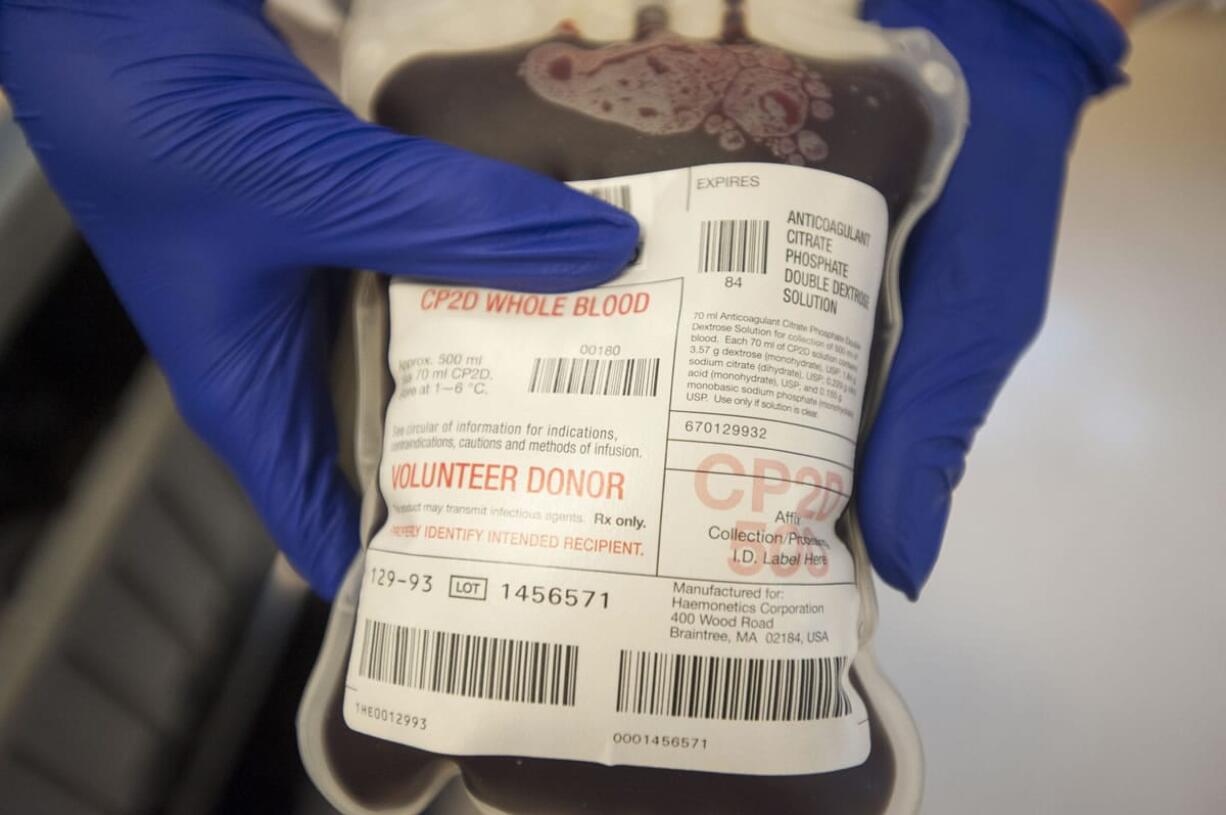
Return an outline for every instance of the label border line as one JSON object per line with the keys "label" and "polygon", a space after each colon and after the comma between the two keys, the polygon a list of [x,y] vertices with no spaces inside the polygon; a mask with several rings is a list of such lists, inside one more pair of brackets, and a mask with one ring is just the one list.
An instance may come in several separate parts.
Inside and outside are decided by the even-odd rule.
{"label": "label border line", "polygon": [[777,588],[853,586],[857,585],[855,580],[814,583],[727,580],[713,578],[655,574],[650,573],[542,564],[531,564],[489,559],[407,552],[371,545],[366,548],[366,552],[376,552],[409,557],[498,565],[617,575],[636,577],[738,585],[765,586]]}

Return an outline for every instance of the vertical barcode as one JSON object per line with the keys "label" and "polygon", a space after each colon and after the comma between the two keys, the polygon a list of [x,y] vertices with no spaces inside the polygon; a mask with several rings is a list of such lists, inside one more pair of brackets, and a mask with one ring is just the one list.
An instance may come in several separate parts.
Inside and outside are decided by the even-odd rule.
{"label": "vertical barcode", "polygon": [[366,619],[358,669],[361,677],[414,689],[481,699],[551,705],[574,706],[575,700],[579,646],[443,632],[404,626]]}
{"label": "vertical barcode", "polygon": [[536,358],[532,367],[529,384],[529,393],[619,396],[656,396],[658,391],[660,358]]}
{"label": "vertical barcode", "polygon": [[699,272],[727,272],[765,274],[767,270],[767,254],[769,230],[769,222],[765,220],[707,220],[700,223]]}
{"label": "vertical barcode", "polygon": [[694,718],[751,721],[806,721],[841,717],[852,713],[851,700],[842,683],[848,657],[781,659],[738,658],[621,650],[619,661],[616,712]]}
{"label": "vertical barcode", "polygon": [[629,184],[619,184],[595,187],[583,190],[588,194],[602,201],[627,211],[631,211],[631,189]]}

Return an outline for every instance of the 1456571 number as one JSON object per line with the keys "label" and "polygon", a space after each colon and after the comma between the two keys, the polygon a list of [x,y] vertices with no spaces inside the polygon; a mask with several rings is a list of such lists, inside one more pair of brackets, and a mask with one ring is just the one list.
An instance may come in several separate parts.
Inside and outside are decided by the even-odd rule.
{"label": "1456571 number", "polygon": [[539,605],[607,609],[609,605],[609,593],[594,590],[540,585],[502,583],[501,587],[504,600],[512,600]]}

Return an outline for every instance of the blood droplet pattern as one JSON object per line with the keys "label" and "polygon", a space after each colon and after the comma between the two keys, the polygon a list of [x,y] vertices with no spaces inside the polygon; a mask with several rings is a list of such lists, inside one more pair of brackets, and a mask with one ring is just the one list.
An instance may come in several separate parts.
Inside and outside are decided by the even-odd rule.
{"label": "blood droplet pattern", "polygon": [[778,159],[797,164],[820,165],[829,152],[818,126],[835,116],[831,90],[818,72],[773,47],[749,43],[730,46],[686,39],[666,31],[655,33],[642,42],[616,43],[594,49],[567,42],[544,42],[528,52],[518,71],[532,91],[544,100],[604,122],[620,125],[650,136],[674,135],[698,131],[710,135],[722,149],[734,154],[752,143],[765,147]]}

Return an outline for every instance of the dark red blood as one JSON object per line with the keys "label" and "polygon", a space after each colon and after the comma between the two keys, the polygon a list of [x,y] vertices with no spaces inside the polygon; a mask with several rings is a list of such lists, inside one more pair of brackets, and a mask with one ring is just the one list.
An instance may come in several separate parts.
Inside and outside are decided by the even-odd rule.
{"label": "dark red blood", "polygon": [[783,109],[785,121],[789,126],[794,126],[802,120],[802,116],[800,102],[792,96],[781,91],[775,90],[767,93],[759,103],[760,108],[767,112],[765,104],[765,96],[769,96],[774,101]]}
{"label": "dark red blood", "polygon": [[572,74],[572,61],[566,57],[560,57],[550,62],[548,68],[548,72],[551,78],[561,81],[569,80]]}
{"label": "dark red blood", "polygon": [[[688,61],[660,52],[672,73],[662,80],[648,69],[610,93],[611,80],[598,81],[601,97],[591,108],[611,113],[656,111],[654,119],[618,117],[655,125],[684,113],[695,116],[694,129],[651,138],[619,121],[604,120],[541,97],[522,80],[520,70],[539,42],[502,50],[424,57],[405,64],[383,85],[375,106],[377,120],[404,133],[431,138],[566,180],[595,179],[730,161],[780,162],[784,151],[770,152],[771,137],[800,126],[808,112],[806,93],[789,73],[771,69],[777,81],[768,76],[746,88],[738,109],[755,119],[767,138],[754,141],[719,114],[697,117],[693,95],[682,96],[690,106],[676,105],[670,87],[698,88],[730,58],[727,48],[700,49],[692,79]],[[341,715],[341,688],[339,683],[331,712],[338,783],[373,807],[388,810],[421,793],[423,780],[437,761],[456,761],[471,793],[490,807],[518,815],[675,815],[680,812],[725,815],[766,812],[775,815],[878,815],[887,808],[896,774],[894,747],[853,665],[851,680],[865,700],[872,750],[863,765],[833,772],[786,776],[738,775],[507,756],[439,756],[349,731]],[[871,88],[882,105],[870,114],[850,105],[828,124],[795,134],[804,154],[827,170],[871,184],[886,197],[893,226],[912,198],[931,139],[931,123],[912,84],[884,63],[816,60],[795,55],[794,63],[821,76],[835,99],[846,99],[853,88]],[[589,76],[587,61],[572,54],[567,92],[578,93]],[[751,45],[737,15],[729,14],[728,40]],[[557,41],[561,45],[595,52],[599,44]],[[562,54],[554,52],[543,61],[546,69]],[[622,58],[642,55],[643,49],[631,49]],[[736,142],[728,150],[720,140]]]}

